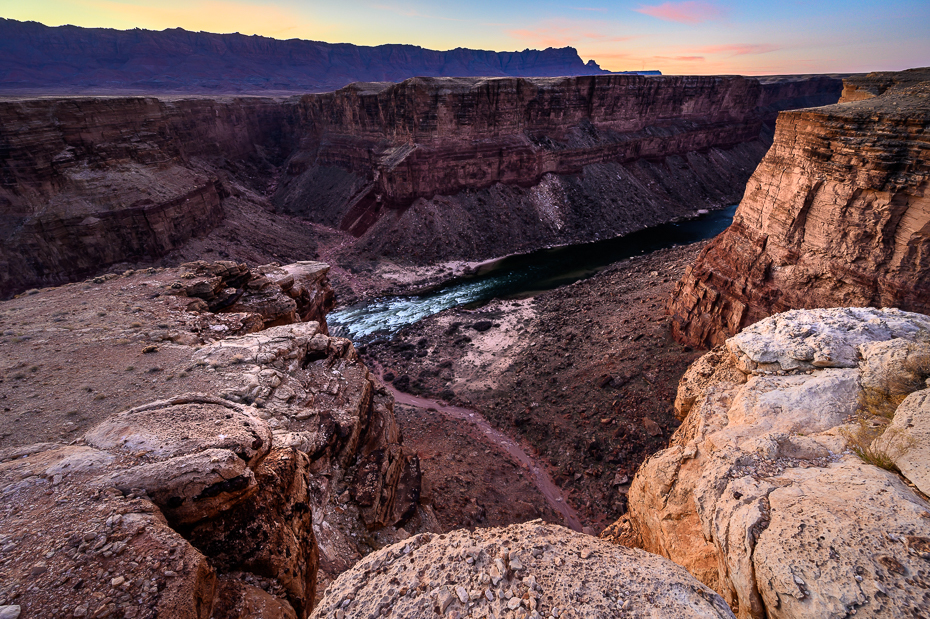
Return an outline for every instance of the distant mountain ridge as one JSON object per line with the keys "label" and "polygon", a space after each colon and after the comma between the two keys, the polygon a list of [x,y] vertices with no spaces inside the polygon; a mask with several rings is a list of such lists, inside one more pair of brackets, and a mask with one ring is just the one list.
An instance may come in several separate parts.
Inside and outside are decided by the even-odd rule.
{"label": "distant mountain ridge", "polygon": [[186,31],[180,28],[161,31],[84,28],[73,26],[50,27],[37,23],[0,18],[0,92],[98,93],[121,92],[247,94],[332,91],[353,82],[398,82],[414,76],[443,77],[485,76],[490,77],[547,77],[609,74],[590,59],[586,64],[572,47],[516,52],[499,52],[459,48],[447,51],[435,51],[411,45],[390,44],[372,47],[301,40],[279,40],[266,37]]}

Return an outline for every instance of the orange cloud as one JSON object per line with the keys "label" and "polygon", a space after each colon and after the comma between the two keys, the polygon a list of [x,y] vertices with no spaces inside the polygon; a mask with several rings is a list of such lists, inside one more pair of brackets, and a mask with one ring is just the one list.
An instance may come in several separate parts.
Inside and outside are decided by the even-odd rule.
{"label": "orange cloud", "polygon": [[689,24],[695,24],[724,17],[726,12],[723,8],[712,3],[692,0],[681,2],[667,2],[654,6],[641,6],[635,11],[664,20]]}
{"label": "orange cloud", "polygon": [[733,44],[731,45],[725,45],[704,47],[694,50],[697,52],[707,54],[728,54],[731,56],[753,54],[761,54],[768,53],[782,49],[776,45],[758,44]]}

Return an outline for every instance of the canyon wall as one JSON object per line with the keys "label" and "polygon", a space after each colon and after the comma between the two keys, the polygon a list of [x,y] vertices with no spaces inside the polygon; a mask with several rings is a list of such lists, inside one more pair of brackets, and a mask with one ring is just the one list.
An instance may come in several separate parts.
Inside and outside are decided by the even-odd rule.
{"label": "canyon wall", "polygon": [[222,180],[230,178],[260,191],[295,143],[288,128],[287,108],[271,100],[253,98],[220,100],[132,98],[76,98],[0,101],[0,297],[33,286],[55,285],[89,276],[114,263],[162,255],[216,226],[224,217],[222,202],[231,191]]}
{"label": "canyon wall", "polygon": [[930,199],[927,193],[930,167],[930,71],[923,69],[893,75],[876,74],[846,82],[844,97],[854,102],[780,113],[774,144],[750,180],[732,225],[709,245],[679,283],[667,306],[674,335],[679,341],[711,347],[762,318],[787,309],[841,306],[895,307],[927,313],[930,309]]}
{"label": "canyon wall", "polygon": [[550,76],[595,75],[605,73],[592,59],[585,64],[573,47],[500,52],[459,48],[446,51],[435,51],[411,45],[360,46],[293,39],[281,40],[258,36],[187,31],[179,28],[156,31],[139,29],[121,30],[68,26],[48,27],[38,23],[0,19],[0,90],[37,93],[168,93],[302,93],[334,90],[356,81],[399,81],[415,76]]}
{"label": "canyon wall", "polygon": [[455,258],[482,259],[559,244],[605,238],[736,201],[744,183],[766,150],[765,124],[776,108],[803,102],[836,100],[840,82],[831,78],[784,79],[765,83],[740,77],[680,77],[602,76],[570,78],[416,78],[397,84],[354,84],[337,92],[284,99],[108,97],[12,99],[0,101],[0,296],[95,275],[110,265],[162,256],[207,233],[229,216],[244,217],[226,204],[231,198],[347,231],[359,238],[348,251],[373,260],[387,255],[416,264]]}
{"label": "canyon wall", "polygon": [[355,234],[359,253],[369,257],[392,256],[422,264],[445,259],[480,259],[552,245],[605,238],[736,201],[748,176],[767,148],[762,126],[779,106],[791,105],[793,100],[821,103],[836,100],[840,81],[829,78],[787,79],[763,85],[757,80],[738,77],[681,77],[597,76],[543,79],[417,78],[398,84],[356,84],[331,94],[304,97],[300,104],[301,122],[309,128],[299,150],[290,158],[273,200],[278,208]]}

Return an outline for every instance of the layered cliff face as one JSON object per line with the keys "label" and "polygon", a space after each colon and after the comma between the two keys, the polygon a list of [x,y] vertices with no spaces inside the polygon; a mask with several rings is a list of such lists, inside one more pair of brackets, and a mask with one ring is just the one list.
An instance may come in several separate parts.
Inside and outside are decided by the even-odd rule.
{"label": "layered cliff face", "polygon": [[159,100],[151,98],[78,98],[0,101],[0,297],[30,287],[60,284],[93,274],[113,263],[161,256],[192,238],[208,232],[224,218],[223,201],[241,185],[260,191],[295,141],[288,129],[287,108],[271,100]]}
{"label": "layered cliff face", "polygon": [[766,83],[744,78],[646,78],[635,76],[605,76],[590,78],[514,79],[417,78],[398,84],[356,84],[334,93],[286,99],[98,98],[11,100],[0,102],[0,295],[84,278],[113,264],[160,257],[207,233],[228,216],[244,217],[242,203],[266,218],[271,207],[360,237],[347,252],[374,258],[389,256],[416,264],[451,258],[484,259],[539,247],[612,236],[734,201],[767,146],[759,133],[773,109],[803,101],[836,99],[840,82],[822,78]]}
{"label": "layered cliff face", "polygon": [[930,317],[893,309],[837,308],[791,311],[759,321],[694,363],[681,380],[675,407],[683,421],[667,448],[646,461],[637,473],[629,491],[630,513],[604,536],[667,556],[722,595],[741,618],[913,617],[930,604],[930,584],[925,567],[930,556],[930,477],[926,461],[930,440]]}
{"label": "layered cliff face", "polygon": [[555,244],[608,237],[735,200],[748,173],[767,147],[759,134],[770,107],[798,97],[832,102],[838,83],[821,79],[811,82],[784,81],[777,89],[746,78],[603,76],[567,79],[412,79],[399,84],[358,84],[332,94],[303,98],[300,109],[302,121],[312,131],[289,161],[273,201],[279,208],[359,235],[358,252],[371,256],[395,256],[421,263],[450,258],[478,259]]}
{"label": "layered cliff face", "polygon": [[666,308],[673,319],[673,332],[680,341],[706,346],[721,344],[725,338],[768,315],[791,308],[843,306],[897,307],[922,312],[930,311],[930,197],[927,192],[930,173],[930,81],[916,82],[928,77],[926,70],[906,74],[904,83],[890,88],[891,79],[875,79],[873,89],[884,94],[854,102],[807,110],[784,112],[779,116],[775,142],[751,178],[732,225],[705,250],[677,287]]}

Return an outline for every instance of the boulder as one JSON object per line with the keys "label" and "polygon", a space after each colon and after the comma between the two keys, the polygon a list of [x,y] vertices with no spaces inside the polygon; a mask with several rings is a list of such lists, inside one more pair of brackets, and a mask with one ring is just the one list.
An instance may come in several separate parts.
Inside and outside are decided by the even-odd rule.
{"label": "boulder", "polygon": [[465,616],[528,617],[534,612],[543,617],[733,617],[723,600],[671,561],[644,552],[616,546],[559,526],[535,521],[503,528],[460,530],[442,535],[422,534],[372,553],[339,577],[330,587],[311,617],[369,617],[388,614],[409,619]]}
{"label": "boulder", "polygon": [[[607,533],[618,542],[634,544],[674,560],[724,597],[740,617],[909,617],[930,603],[930,589],[924,545],[930,543],[930,503],[910,486],[925,484],[927,437],[924,422],[927,389],[918,390],[892,406],[890,424],[870,404],[875,384],[898,396],[921,387],[925,344],[930,333],[930,317],[894,310],[839,308],[791,311],[759,321],[692,365],[682,379],[676,406],[685,419],[666,449],[647,460],[636,474],[629,493],[630,513]],[[875,465],[874,461],[900,470],[905,477]]]}

